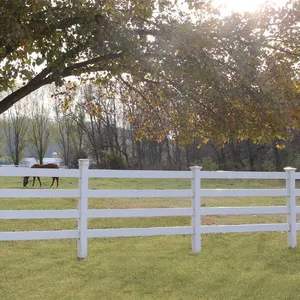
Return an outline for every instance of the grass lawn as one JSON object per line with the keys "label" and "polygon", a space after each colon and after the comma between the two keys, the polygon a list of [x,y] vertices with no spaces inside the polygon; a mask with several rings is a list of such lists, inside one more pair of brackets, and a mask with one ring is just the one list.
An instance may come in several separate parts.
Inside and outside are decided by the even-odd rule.
{"label": "grass lawn", "polygon": [[[244,299],[300,299],[300,249],[287,249],[287,233],[277,232],[275,233],[215,234],[203,235],[203,248],[200,254],[191,254],[191,236],[171,236],[93,239],[89,240],[88,259],[77,261],[77,249],[75,240],[0,242],[0,300],[43,299],[88,299]],[[155,198],[141,199],[90,199],[88,208],[136,208],[159,207],[190,207],[190,199],[182,198]],[[190,218],[182,217],[154,218],[94,219],[89,221],[89,228],[102,228],[176,226],[190,225]],[[179,188],[190,188],[189,180],[129,180],[90,179],[90,189],[134,188],[149,189],[154,188],[174,189]],[[77,199],[58,198],[60,199],[0,199],[0,209],[77,209]],[[0,231],[71,229],[76,228],[76,220],[9,220],[0,222]],[[285,198],[270,197],[237,198],[204,198],[201,203],[205,206],[241,206],[264,205],[285,205]],[[203,217],[204,224],[286,223],[285,215],[270,215],[268,216],[211,216]],[[203,180],[202,187],[207,188],[281,188],[285,185],[283,181],[211,180]],[[21,178],[2,177],[0,188],[22,188]],[[78,180],[61,178],[61,188],[76,188]],[[42,178],[43,188],[47,188],[51,182],[50,178]]]}

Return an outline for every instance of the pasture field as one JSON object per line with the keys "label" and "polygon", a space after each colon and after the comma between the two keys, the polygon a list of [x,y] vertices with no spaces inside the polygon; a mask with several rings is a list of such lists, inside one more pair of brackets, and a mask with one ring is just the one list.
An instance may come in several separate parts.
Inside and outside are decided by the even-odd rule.
{"label": "pasture field", "polygon": [[[194,299],[200,300],[237,299],[300,299],[300,249],[287,249],[287,232],[270,233],[212,234],[202,236],[203,245],[201,254],[191,254],[191,236],[164,236],[121,238],[89,239],[88,258],[84,260],[77,260],[76,240],[26,241],[0,242],[0,300],[43,299],[47,300],[58,299],[72,300],[115,299]],[[163,189],[190,188],[190,180],[132,179],[90,179],[89,184],[91,189],[150,189],[154,188]],[[89,208],[143,208],[166,207],[190,207],[191,200],[186,198],[97,199],[92,197],[89,201]],[[102,228],[180,226],[190,225],[191,221],[190,217],[163,217],[154,218],[93,219],[89,221],[89,228]],[[60,198],[56,199],[0,199],[0,209],[77,209],[77,199]],[[76,229],[76,220],[55,219],[51,220],[0,220],[0,231],[45,230]],[[246,206],[285,205],[285,198],[277,197],[233,198],[202,198],[202,205],[207,207],[220,206]],[[203,216],[202,223],[207,225],[218,224],[286,223],[286,215],[250,216]],[[202,180],[202,188],[284,188],[285,182],[278,180]],[[0,188],[22,188],[22,178],[2,177],[0,181]],[[76,188],[78,183],[76,179],[61,178],[60,188]],[[48,188],[51,182],[51,178],[41,178],[44,188]],[[300,205],[299,198],[296,203]]]}

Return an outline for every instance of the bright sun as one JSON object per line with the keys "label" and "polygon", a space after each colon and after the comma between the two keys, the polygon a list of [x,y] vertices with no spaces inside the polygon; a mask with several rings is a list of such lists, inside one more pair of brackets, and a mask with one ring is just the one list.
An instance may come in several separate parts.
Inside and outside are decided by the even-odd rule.
{"label": "bright sun", "polygon": [[[267,1],[265,0],[213,0],[213,3],[218,6],[220,5],[222,6],[222,10],[225,14],[234,11],[236,12],[253,11],[257,10],[262,5]],[[288,0],[269,0],[268,3],[278,5],[280,6],[285,4]]]}

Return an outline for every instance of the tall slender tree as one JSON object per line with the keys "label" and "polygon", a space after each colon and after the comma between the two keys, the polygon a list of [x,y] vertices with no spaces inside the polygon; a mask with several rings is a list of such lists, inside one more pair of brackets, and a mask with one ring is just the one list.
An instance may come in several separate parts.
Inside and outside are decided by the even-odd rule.
{"label": "tall slender tree", "polygon": [[5,114],[3,116],[3,130],[5,137],[5,142],[8,156],[10,157],[15,165],[19,165],[21,161],[24,157],[27,143],[28,139],[28,135],[29,121],[28,117],[25,113],[26,109],[23,103],[19,103],[11,109]]}
{"label": "tall slender tree", "polygon": [[34,102],[31,110],[31,114],[30,119],[31,117],[29,132],[28,131],[29,143],[30,141],[32,155],[38,160],[40,164],[43,164],[43,160],[44,158],[50,142],[51,130],[51,121],[50,117],[49,110],[43,103]]}

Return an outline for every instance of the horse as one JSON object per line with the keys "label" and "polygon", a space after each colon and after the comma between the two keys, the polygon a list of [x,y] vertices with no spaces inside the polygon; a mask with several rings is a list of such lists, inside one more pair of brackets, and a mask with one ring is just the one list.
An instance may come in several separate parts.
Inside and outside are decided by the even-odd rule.
{"label": "horse", "polygon": [[[48,163],[50,164],[35,164],[30,167],[33,168],[42,168],[55,169],[59,169],[59,167],[58,165],[53,163]],[[59,182],[59,178],[57,177],[52,177],[52,183],[50,187],[52,187],[56,179],[57,186],[58,188]],[[26,186],[28,183],[29,176],[27,176],[23,178],[23,187],[27,187]],[[33,182],[32,186],[34,186],[36,177],[33,177]],[[41,186],[41,184],[40,177],[37,177],[38,180],[40,184],[40,188]]]}

